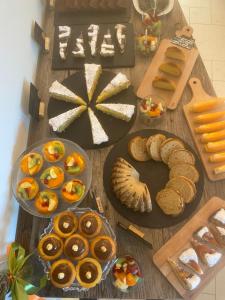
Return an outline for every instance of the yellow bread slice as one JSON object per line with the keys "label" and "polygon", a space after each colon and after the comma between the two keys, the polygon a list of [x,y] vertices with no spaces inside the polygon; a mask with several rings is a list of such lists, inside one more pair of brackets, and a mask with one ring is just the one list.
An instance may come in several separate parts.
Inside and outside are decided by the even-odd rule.
{"label": "yellow bread slice", "polygon": [[183,213],[185,204],[184,205],[184,201],[179,192],[171,188],[165,188],[158,193],[156,197],[156,201],[158,205],[164,213],[164,214],[173,216],[175,217]]}
{"label": "yellow bread slice", "polygon": [[200,113],[206,111],[208,111],[219,106],[220,105],[224,103],[225,99],[225,98],[210,98],[212,99],[201,101],[200,101],[191,105],[190,106],[190,111],[196,113]]}
{"label": "yellow bread slice", "polygon": [[210,162],[214,162],[216,163],[225,161],[225,152],[220,152],[222,153],[217,153],[210,155],[209,160]]}
{"label": "yellow bread slice", "polygon": [[201,125],[195,128],[195,132],[198,133],[210,133],[215,131],[219,131],[220,130],[225,129],[225,120],[223,121],[221,121],[207,124]]}
{"label": "yellow bread slice", "polygon": [[222,130],[210,133],[206,133],[202,134],[201,138],[201,142],[204,143],[213,142],[218,141],[225,138],[225,129],[223,130]]}
{"label": "yellow bread slice", "polygon": [[202,124],[218,121],[225,117],[225,111],[221,111],[217,112],[204,114],[201,114],[197,116],[194,117],[194,122],[201,124]]}
{"label": "yellow bread slice", "polygon": [[154,88],[170,91],[175,91],[176,87],[176,84],[172,81],[166,78],[162,77],[154,77],[156,78],[152,81],[152,85]]}
{"label": "yellow bread slice", "polygon": [[221,140],[223,141],[211,142],[207,143],[205,146],[205,150],[208,152],[217,152],[224,151],[225,149],[225,140]]}
{"label": "yellow bread slice", "polygon": [[171,179],[178,176],[183,176],[189,179],[194,183],[196,183],[199,179],[199,174],[195,166],[189,164],[183,163],[181,164],[179,164],[172,167],[169,174],[169,178]]}
{"label": "yellow bread slice", "polygon": [[167,164],[168,162],[169,157],[172,152],[177,149],[184,149],[184,144],[178,139],[173,138],[169,138],[167,139],[161,143],[160,148],[160,155],[163,162]]}
{"label": "yellow bread slice", "polygon": [[182,149],[177,149],[173,150],[169,157],[168,162],[169,169],[170,167],[171,169],[174,165],[183,163],[187,163],[193,165],[195,164],[195,158],[193,154],[189,151],[181,148]]}
{"label": "yellow bread slice", "polygon": [[164,73],[167,74],[177,77],[179,77],[180,76],[182,72],[180,68],[177,64],[172,62],[167,62],[169,63],[164,63],[160,65],[159,70]]}
{"label": "yellow bread slice", "polygon": [[129,143],[128,146],[128,151],[132,158],[136,160],[137,161],[146,161],[150,160],[150,156],[148,154],[146,146],[146,141],[147,143],[148,138],[144,138],[140,136],[135,136],[137,137],[132,138]]}
{"label": "yellow bread slice", "polygon": [[165,53],[166,57],[174,59],[181,61],[185,61],[185,56],[183,51],[182,50],[175,46],[170,46],[172,47],[168,47]]}
{"label": "yellow bread slice", "polygon": [[160,144],[161,146],[162,142],[166,140],[166,137],[164,135],[160,134],[155,134],[157,135],[154,135],[152,139],[151,144],[149,151],[150,151],[150,156],[153,160],[157,161],[161,161],[160,148]]}
{"label": "yellow bread slice", "polygon": [[221,165],[223,166],[216,167],[214,170],[214,173],[217,175],[225,172],[225,165]]}

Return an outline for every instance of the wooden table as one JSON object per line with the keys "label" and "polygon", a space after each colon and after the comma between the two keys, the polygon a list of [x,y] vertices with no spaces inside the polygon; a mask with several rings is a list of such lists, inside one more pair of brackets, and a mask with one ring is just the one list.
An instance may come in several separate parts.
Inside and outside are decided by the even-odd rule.
{"label": "wooden table", "polygon": [[[152,256],[175,232],[181,228],[184,223],[167,229],[154,230],[141,228],[151,239],[155,250],[150,250],[143,244],[127,234],[121,231],[115,226],[116,222],[120,220],[125,223],[127,222],[113,209],[104,192],[103,185],[103,164],[110,148],[107,148],[102,150],[90,151],[88,153],[93,164],[94,173],[92,187],[97,190],[98,195],[102,198],[107,218],[116,230],[118,245],[118,254],[129,253],[133,255],[140,262],[144,276],[144,280],[138,287],[127,294],[119,293],[112,285],[110,277],[95,288],[86,293],[63,293],[61,290],[53,288],[50,284],[41,292],[41,295],[51,297],[70,297],[93,298],[123,298],[146,299],[170,299],[179,298],[179,296],[173,288],[155,267],[152,261]],[[18,221],[16,239],[29,251],[35,249],[39,239],[39,235],[48,222],[31,216],[20,208]],[[38,64],[36,85],[39,89],[41,98],[48,101],[48,90],[53,80],[62,80],[74,72],[71,71],[51,71],[52,48],[48,55],[41,55]],[[167,130],[179,136],[193,146],[193,142],[183,114],[183,104],[191,99],[191,93],[189,87],[186,87],[181,102],[176,110],[168,112],[166,120],[158,128]],[[182,27],[186,22],[181,9],[177,0],[176,0],[173,12],[163,18],[163,37],[173,37],[176,24]],[[142,58],[137,55],[135,68],[131,69],[122,69],[121,71],[127,74],[131,81],[136,91],[150,62],[148,58]],[[30,126],[28,146],[42,138],[50,136],[50,134],[47,118],[38,122],[32,120]],[[205,176],[205,187],[203,197],[201,203],[201,207],[211,196],[216,195],[225,199],[225,192],[223,182],[212,183]],[[205,68],[200,57],[199,57],[193,70],[192,75],[200,78],[206,90],[209,94],[215,94]],[[54,29],[53,24],[53,12],[46,12],[45,25],[45,29],[48,36],[53,40]],[[141,24],[139,16],[133,11],[132,18],[136,31],[140,30]],[[135,131],[144,128],[137,120],[131,131]]]}

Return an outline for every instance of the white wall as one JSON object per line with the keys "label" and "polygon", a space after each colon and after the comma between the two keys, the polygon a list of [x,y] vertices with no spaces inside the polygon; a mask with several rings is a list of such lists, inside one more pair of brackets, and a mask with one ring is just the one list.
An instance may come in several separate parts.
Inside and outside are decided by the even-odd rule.
{"label": "white wall", "polygon": [[44,9],[44,1],[38,0],[0,0],[0,101],[0,221],[0,255],[3,244],[9,241],[13,241],[15,233],[17,217],[18,207],[16,200],[11,197],[10,188],[10,176],[14,161],[19,154],[25,149],[26,145],[29,122],[29,118],[26,112],[27,107],[26,88],[29,82],[35,80],[36,67],[39,49],[31,37],[32,20],[37,20],[41,25]]}

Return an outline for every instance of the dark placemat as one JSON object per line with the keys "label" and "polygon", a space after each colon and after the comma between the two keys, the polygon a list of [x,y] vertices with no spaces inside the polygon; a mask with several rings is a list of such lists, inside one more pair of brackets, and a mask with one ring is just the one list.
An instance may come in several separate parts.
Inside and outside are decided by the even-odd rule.
{"label": "dark placemat", "polygon": [[[89,25],[73,25],[71,28],[71,36],[68,47],[68,55],[65,61],[60,58],[59,52],[59,48],[58,27],[55,28],[54,43],[52,63],[52,70],[78,69],[83,69],[84,63],[92,63],[101,64],[105,68],[133,67],[135,64],[135,56],[134,33],[133,24],[126,23],[127,30],[126,31],[127,41],[125,52],[121,55],[116,39],[116,32],[114,28],[116,24],[101,24],[100,27],[98,42],[98,54],[96,57],[92,57],[88,41],[88,37],[87,32]],[[110,29],[112,36],[113,42],[115,46],[115,56],[111,58],[107,57],[101,57],[99,53],[101,45],[103,40],[103,36],[107,33],[107,29]],[[72,54],[76,41],[76,39],[82,31],[84,38],[84,43],[86,58],[75,58]]]}
{"label": "dark placemat", "polygon": [[[133,125],[134,121],[135,121],[137,109],[131,120],[128,122],[112,117],[97,110],[95,107],[97,97],[104,88],[116,74],[109,71],[103,71],[94,95],[92,100],[89,105],[92,109],[99,120],[102,126],[109,137],[109,141],[107,143],[103,143],[99,145],[94,145],[92,139],[92,133],[88,113],[86,111],[76,120],[62,133],[55,133],[58,137],[70,140],[75,142],[83,148],[86,149],[97,149],[106,147],[115,143],[125,136],[129,131]],[[83,70],[69,77],[61,83],[83,98],[88,103],[88,99],[85,79]],[[123,91],[117,95],[107,99],[104,103],[117,103],[137,105],[137,99],[132,87],[131,85],[128,89]],[[61,101],[50,98],[48,108],[48,117],[49,119],[76,107],[74,104]]]}
{"label": "dark placemat", "polygon": [[[180,223],[190,216],[196,209],[200,202],[202,196],[204,185],[203,167],[197,155],[189,145],[183,141],[186,148],[192,152],[196,160],[196,167],[200,175],[199,181],[196,185],[197,192],[194,201],[186,206],[183,214],[177,217],[166,216],[157,205],[155,199],[158,192],[164,188],[169,179],[169,169],[164,163],[151,160],[147,162],[138,162],[131,158],[128,152],[128,144],[131,138],[135,136],[139,136],[147,137],[159,133],[163,134],[167,137],[178,137],[173,134],[165,131],[154,129],[148,129],[133,133],[127,136],[121,141],[115,145],[108,155],[104,165],[104,173],[103,178],[105,191],[109,200],[117,212],[127,219],[131,222],[140,226],[151,228],[165,228]],[[121,203],[116,197],[113,192],[111,182],[111,171],[117,157],[121,157],[127,160],[140,174],[140,180],[148,185],[151,196],[153,207],[152,213],[143,213],[135,212],[123,205]]]}

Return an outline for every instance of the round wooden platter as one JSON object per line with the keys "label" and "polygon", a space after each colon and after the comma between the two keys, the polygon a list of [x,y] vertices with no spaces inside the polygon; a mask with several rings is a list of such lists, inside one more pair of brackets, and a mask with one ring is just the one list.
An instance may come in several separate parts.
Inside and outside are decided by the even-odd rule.
{"label": "round wooden platter", "polygon": [[[63,81],[62,84],[83,98],[91,108],[95,114],[109,138],[108,142],[97,145],[93,144],[91,126],[87,110],[77,119],[62,133],[55,133],[58,137],[70,140],[77,143],[84,149],[97,149],[109,146],[117,142],[127,134],[131,128],[136,118],[137,109],[135,109],[135,113],[130,121],[128,122],[112,117],[99,111],[95,107],[97,97],[105,87],[116,75],[115,72],[103,71],[91,102],[89,104],[87,93],[85,77],[83,70],[70,76]],[[132,86],[129,87],[129,88],[106,100],[102,103],[116,103],[137,105],[137,99]],[[74,104],[50,98],[48,108],[48,117],[49,119],[65,112],[76,107]]]}
{"label": "round wooden platter", "polygon": [[[203,168],[201,162],[196,154],[188,144],[178,137],[171,133],[165,131],[154,129],[146,129],[148,130],[143,130],[130,134],[112,148],[104,164],[104,173],[103,178],[105,191],[111,203],[116,211],[131,222],[140,226],[151,228],[163,228],[172,226],[181,222],[190,216],[196,209],[200,202],[204,187],[204,183]],[[195,157],[196,161],[195,165],[199,173],[199,180],[196,186],[197,192],[193,201],[185,207],[184,213],[177,217],[173,217],[165,215],[158,206],[155,200],[157,193],[164,188],[169,179],[169,170],[168,166],[161,162],[157,162],[152,160],[145,162],[138,162],[131,158],[131,157],[128,153],[128,144],[131,139],[136,136],[148,137],[157,133],[164,134],[167,138],[172,137],[179,138],[185,145],[186,149],[192,152]],[[151,196],[153,208],[151,213],[145,213],[135,212],[125,206],[118,200],[113,192],[111,182],[111,172],[114,163],[117,157],[121,157],[128,161],[140,174],[140,180],[148,185]]]}

